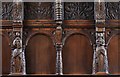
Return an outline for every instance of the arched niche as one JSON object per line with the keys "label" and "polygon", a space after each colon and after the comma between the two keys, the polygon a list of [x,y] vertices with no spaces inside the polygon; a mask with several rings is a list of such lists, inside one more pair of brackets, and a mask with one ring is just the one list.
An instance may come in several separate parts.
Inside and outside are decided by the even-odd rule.
{"label": "arched niche", "polygon": [[65,44],[63,50],[63,70],[64,74],[73,74],[71,75],[76,74],[74,75],[79,74],[91,74],[92,72],[92,62],[93,50],[89,40],[85,35],[79,34],[75,34],[73,35],[72,35],[66,39]]}
{"label": "arched niche", "polygon": [[41,34],[37,34],[32,37],[31,38],[28,42],[28,44],[26,48],[26,64],[27,74],[55,74],[55,71],[56,67],[55,69],[56,63],[56,54],[54,46],[52,41],[48,36]]}
{"label": "arched niche", "polygon": [[119,61],[120,57],[120,46],[119,48],[120,44],[120,35],[115,35],[117,36],[112,37],[112,39],[111,39],[109,44],[108,47],[108,57],[109,69],[109,73],[112,74],[118,74],[119,73],[120,75],[120,59]]}
{"label": "arched niche", "polygon": [[2,74],[4,75],[5,74],[9,74],[10,73],[10,69],[11,59],[11,49],[9,45],[10,41],[9,41],[7,36],[4,35],[0,35],[0,38],[2,36]]}

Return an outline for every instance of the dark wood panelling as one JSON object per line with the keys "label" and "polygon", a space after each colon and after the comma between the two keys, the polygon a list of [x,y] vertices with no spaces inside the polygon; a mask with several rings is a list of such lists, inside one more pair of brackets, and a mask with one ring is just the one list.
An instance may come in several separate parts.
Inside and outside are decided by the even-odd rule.
{"label": "dark wood panelling", "polygon": [[2,36],[2,74],[9,74],[10,72],[10,63],[11,59],[10,61],[11,57],[11,50],[9,45],[10,41],[9,41],[7,36],[3,35]]}
{"label": "dark wood panelling", "polygon": [[87,37],[83,35],[73,35],[71,36],[66,40],[65,45],[63,49],[63,70],[64,72],[62,73],[67,74],[91,74],[92,72],[91,73],[92,69],[92,52],[93,54],[92,46],[91,46],[89,41]]}
{"label": "dark wood panelling", "polygon": [[38,35],[34,35],[29,41],[26,49],[26,56],[27,72],[29,74],[55,74],[55,70],[56,56],[55,48],[54,48],[52,40],[48,37],[44,35],[42,35],[36,34]]}
{"label": "dark wood panelling", "polygon": [[[23,44],[23,48],[22,48],[24,51],[24,46],[26,46],[25,50],[25,54],[26,66],[27,74],[40,74],[38,75],[47,74],[45,75],[58,73],[57,71],[56,73],[57,66],[60,71],[62,66],[58,66],[63,63],[63,75],[66,74],[70,74],[74,75],[81,74],[81,75],[86,74],[92,74],[92,70],[95,70],[92,68],[93,58],[93,51],[92,44],[94,48],[95,46],[95,27],[99,27],[103,28],[105,27],[110,30],[107,37],[106,36],[107,42],[112,37],[112,29],[113,31],[113,35],[115,34],[114,31],[120,29],[119,24],[120,20],[118,20],[119,14],[119,10],[120,8],[117,6],[120,6],[118,2],[106,2],[105,6],[106,12],[106,18],[105,25],[101,24],[99,24],[95,25],[94,12],[94,3],[92,2],[68,2],[64,3],[64,13],[60,13],[60,14],[64,14],[64,18],[63,19],[65,20],[61,20],[60,24],[55,20],[54,19],[55,14],[54,12],[55,6],[54,8],[54,3],[50,2],[25,2],[24,5],[24,17],[23,24],[21,25],[14,23],[13,18],[13,16],[15,20],[16,18],[13,13],[16,13],[15,16],[22,16],[19,12],[22,12],[21,7],[14,9],[13,8],[13,3],[11,2],[4,2],[2,5],[2,20],[0,20],[2,24],[0,27],[4,32],[4,30],[8,32],[4,35],[8,35],[9,31],[9,29],[13,29],[13,33],[15,29],[15,27],[19,27],[23,28],[23,39],[22,37]],[[114,37],[110,40],[110,44],[108,46],[108,54],[109,70],[110,74],[120,74],[120,51],[119,47],[120,41],[120,35],[116,35],[118,36],[113,36]],[[14,36],[11,32],[10,37],[3,36],[2,34],[2,64],[2,68],[3,74],[9,74],[10,72],[11,51],[9,44],[12,40],[9,41],[8,38],[12,38]],[[59,60],[60,55],[56,55],[56,52],[59,52],[62,51],[62,60]],[[103,62],[102,58],[99,62]],[[106,73],[101,72],[99,73],[104,74]],[[18,12],[17,14],[17,10],[21,10]],[[99,67],[100,70],[103,67]],[[36,34],[34,36],[34,33],[38,33]],[[76,33],[77,34],[72,34],[72,33]],[[62,49],[62,45],[63,47],[63,52]],[[62,23],[62,27],[60,26]],[[53,46],[53,42],[54,40],[54,44]],[[61,10],[60,8],[57,9]],[[59,13],[58,16],[59,18]],[[55,49],[56,46],[56,51]],[[57,60],[58,62],[55,61]]]}
{"label": "dark wood panelling", "polygon": [[120,49],[119,44],[120,46],[120,35],[117,35],[112,38],[108,47],[108,58],[109,66],[109,70],[110,74],[118,74],[119,73],[120,75],[120,60],[119,62],[120,56]]}

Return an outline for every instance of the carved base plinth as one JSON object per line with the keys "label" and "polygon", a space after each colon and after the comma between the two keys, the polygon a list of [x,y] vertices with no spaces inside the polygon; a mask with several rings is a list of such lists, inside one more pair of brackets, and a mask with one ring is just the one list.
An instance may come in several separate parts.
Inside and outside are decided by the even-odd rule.
{"label": "carved base plinth", "polygon": [[63,75],[63,73],[56,73],[56,75]]}
{"label": "carved base plinth", "polygon": [[8,75],[27,75],[24,73],[11,73]]}
{"label": "carved base plinth", "polygon": [[94,75],[108,75],[108,73],[104,72],[98,72]]}

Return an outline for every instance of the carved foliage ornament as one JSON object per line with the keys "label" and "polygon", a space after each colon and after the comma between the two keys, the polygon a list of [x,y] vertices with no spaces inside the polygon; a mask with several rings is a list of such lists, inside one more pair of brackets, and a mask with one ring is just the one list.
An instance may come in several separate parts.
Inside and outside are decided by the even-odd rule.
{"label": "carved foliage ornament", "polygon": [[3,2],[2,5],[2,19],[5,20],[12,20],[13,19],[12,15],[13,11],[13,2]]}
{"label": "carved foliage ornament", "polygon": [[64,8],[65,10],[64,9],[65,13],[65,19],[94,19],[94,3],[92,2],[66,2],[64,6],[65,6]]}
{"label": "carved foliage ornament", "polygon": [[119,6],[120,6],[119,2],[107,2],[106,5],[106,19],[118,19],[119,15],[120,17]]}
{"label": "carved foliage ornament", "polygon": [[53,3],[49,2],[26,2],[25,4],[24,2],[24,6],[25,10],[24,8],[25,14],[24,12],[25,19],[53,19],[54,17],[54,8]]}
{"label": "carved foliage ornament", "polygon": [[[94,19],[94,3],[92,2],[66,2],[64,6],[65,16],[64,18],[67,19]],[[49,3],[45,2],[45,3],[29,2],[31,3],[27,2],[25,3],[24,4],[25,8],[24,9],[24,13],[25,19],[53,19],[54,17],[53,13],[54,11],[54,7],[53,3]],[[119,2],[106,2],[106,19],[118,19],[119,13],[119,6],[120,6]],[[2,19],[7,20],[11,20],[13,19],[12,15],[13,9],[13,2],[3,2],[2,5]]]}

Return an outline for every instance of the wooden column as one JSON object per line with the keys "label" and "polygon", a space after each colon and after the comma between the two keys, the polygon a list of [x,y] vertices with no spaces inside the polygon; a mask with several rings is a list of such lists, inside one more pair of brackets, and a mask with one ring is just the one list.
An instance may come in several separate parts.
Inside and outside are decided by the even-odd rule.
{"label": "wooden column", "polygon": [[56,22],[57,25],[55,33],[55,42],[56,46],[55,44],[56,48],[56,55],[57,53],[56,58],[56,74],[61,75],[63,74],[63,70],[62,59],[62,51],[63,47],[62,38],[62,32],[63,34],[62,30],[62,26],[63,22],[62,23],[63,17],[63,8],[62,1],[60,0],[56,0],[55,5],[55,11],[54,9],[55,13],[55,17],[54,15],[55,18],[54,18]]}
{"label": "wooden column", "polygon": [[11,38],[10,36],[11,40],[11,48],[12,52],[11,61],[11,66],[10,75],[17,74],[26,74],[25,67],[25,57],[24,52],[23,48],[24,50],[22,41],[23,37],[22,39],[23,29],[23,4],[22,0],[14,0],[13,3],[13,14],[12,12],[13,18],[13,30],[11,34]]}

